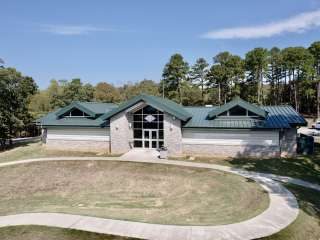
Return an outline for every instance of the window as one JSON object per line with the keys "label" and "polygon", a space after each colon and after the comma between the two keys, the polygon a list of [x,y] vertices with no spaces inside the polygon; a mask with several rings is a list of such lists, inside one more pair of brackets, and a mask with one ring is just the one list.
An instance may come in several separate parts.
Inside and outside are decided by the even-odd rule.
{"label": "window", "polygon": [[250,111],[248,111],[248,116],[258,117],[258,115]]}
{"label": "window", "polygon": [[62,116],[65,117],[89,117],[89,115],[82,111],[76,108],[73,109]]}
{"label": "window", "polygon": [[149,105],[133,113],[133,127],[134,143],[134,147],[155,148],[160,147],[158,146],[163,146],[164,133],[163,129],[164,125],[163,121],[164,117],[162,112]]}
{"label": "window", "polygon": [[230,109],[229,110],[229,116],[247,116],[247,110],[239,106],[236,106]]}
{"label": "window", "polygon": [[134,130],[134,138],[137,139],[142,139],[142,130]]}
{"label": "window", "polygon": [[236,106],[226,111],[221,113],[221,114],[218,115],[220,116],[248,116],[247,114],[248,110],[239,106]]}
{"label": "window", "polygon": [[219,116],[228,116],[228,111],[224,111],[226,112],[221,113]]}

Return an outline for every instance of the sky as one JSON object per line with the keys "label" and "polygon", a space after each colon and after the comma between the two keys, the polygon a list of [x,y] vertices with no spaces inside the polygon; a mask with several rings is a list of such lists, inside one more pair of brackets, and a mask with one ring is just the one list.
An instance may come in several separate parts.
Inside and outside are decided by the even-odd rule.
{"label": "sky", "polygon": [[174,53],[180,53],[192,66],[198,57],[205,57],[210,64],[217,53],[225,51],[244,56],[246,52],[256,47],[270,48],[276,46],[283,48],[290,46],[309,46],[312,42],[320,40],[320,0],[270,0],[266,1],[256,0],[200,0],[196,1],[186,0],[134,0],[116,0],[56,0],[52,1],[34,0],[0,0],[0,58],[4,59],[6,67],[14,67],[25,75],[33,77],[41,89],[45,89],[49,84],[51,79],[64,79],[81,78],[83,82],[94,84],[103,81],[119,86],[125,83],[148,79],[159,81],[165,64]]}

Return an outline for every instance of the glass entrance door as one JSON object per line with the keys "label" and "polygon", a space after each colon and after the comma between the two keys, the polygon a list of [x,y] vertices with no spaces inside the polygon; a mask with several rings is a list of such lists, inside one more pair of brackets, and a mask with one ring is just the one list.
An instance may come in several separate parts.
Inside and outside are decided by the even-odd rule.
{"label": "glass entrance door", "polygon": [[143,129],[143,148],[158,148],[159,146],[159,141],[158,130],[152,129]]}

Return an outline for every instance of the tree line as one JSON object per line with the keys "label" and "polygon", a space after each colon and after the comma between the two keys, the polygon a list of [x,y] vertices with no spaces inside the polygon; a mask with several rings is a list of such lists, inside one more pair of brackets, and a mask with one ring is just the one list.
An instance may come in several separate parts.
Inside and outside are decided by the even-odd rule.
{"label": "tree line", "polygon": [[115,86],[106,82],[101,82],[95,85],[84,83],[79,78],[68,80],[52,80],[46,89],[40,91],[32,77],[24,75],[13,68],[5,68],[3,59],[0,59],[0,145],[6,140],[18,135],[21,130],[31,128],[35,119],[49,112],[65,106],[74,101],[90,101],[120,103],[142,93],[168,98],[184,105],[198,106],[207,104],[214,105],[224,104],[235,96],[239,96],[245,100],[260,105],[273,105],[288,104],[293,106],[299,112],[312,115],[320,115],[320,41],[311,44],[308,48],[302,47],[290,47],[282,49],[275,47],[271,49],[255,48],[247,52],[244,57],[227,52],[222,52],[213,57],[211,62],[199,57],[192,66],[184,59],[182,55],[177,53],[171,56],[167,64],[165,64],[160,82],[145,79],[139,82],[125,84],[121,86]]}
{"label": "tree line", "polygon": [[[5,147],[8,140],[11,146],[12,142],[11,139],[17,136],[21,136],[21,132],[24,131],[25,135],[36,130],[34,124],[34,116],[30,113],[29,109],[29,105],[32,97],[37,91],[37,86],[35,82],[31,77],[25,76],[13,68],[4,68],[1,64],[0,68],[0,149]],[[4,65],[4,61],[0,59],[0,63]]]}
{"label": "tree line", "polygon": [[243,58],[229,52],[222,52],[213,57],[211,64],[203,58],[198,58],[192,66],[178,53],[171,56],[163,70],[162,79],[158,82],[151,80],[146,80],[117,87],[107,82],[101,82],[94,86],[90,84],[83,84],[80,79],[64,80],[52,80],[48,88],[37,93],[31,101],[31,110],[41,114],[64,106],[75,100],[84,101],[91,101],[120,103],[140,93],[151,94],[168,98],[184,105],[192,105],[196,106],[209,104],[216,105],[223,104],[238,95],[245,100],[260,105],[275,105],[288,104],[293,106],[296,110],[305,114],[320,114],[320,41],[311,44],[309,48],[299,47],[290,47],[282,49],[275,47],[271,49],[256,48],[246,53]]}
{"label": "tree line", "polygon": [[239,96],[245,100],[260,105],[273,105],[288,104],[293,106],[297,111],[308,114],[316,114],[319,116],[320,111],[319,107],[320,99],[320,42],[314,42],[308,48],[300,47],[290,47],[282,49],[275,47],[271,49],[260,48],[256,48],[246,53],[244,58],[228,52],[222,52],[213,57],[211,65],[203,58],[198,58],[194,65],[190,66],[183,58],[180,54],[174,54],[164,68],[160,91],[164,96],[183,104],[199,105],[202,104],[223,104],[231,99],[235,96]]}
{"label": "tree line", "polygon": [[120,103],[129,99],[141,93],[159,96],[159,84],[154,81],[146,79],[136,83],[127,83],[120,87],[118,87],[106,82],[100,82],[94,86],[88,83],[84,84],[79,78],[68,80],[51,80],[49,87],[44,90],[39,90],[35,95],[31,97],[29,108],[35,117],[39,117],[51,111],[64,107],[74,101],[79,101],[90,102],[94,101],[99,102]]}

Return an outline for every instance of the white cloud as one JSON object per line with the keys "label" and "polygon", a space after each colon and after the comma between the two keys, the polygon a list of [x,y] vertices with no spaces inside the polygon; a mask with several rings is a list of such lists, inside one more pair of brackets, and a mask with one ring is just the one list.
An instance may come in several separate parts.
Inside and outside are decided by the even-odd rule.
{"label": "white cloud", "polygon": [[89,25],[51,25],[47,24],[45,25],[41,25],[41,31],[43,32],[47,32],[52,34],[61,35],[84,35],[89,34],[94,32],[98,32],[113,31],[113,29],[104,28],[91,26]]}
{"label": "white cloud", "polygon": [[302,13],[296,16],[286,19],[261,25],[240,27],[220,29],[221,30],[214,30],[206,33],[201,37],[212,39],[242,39],[261,38],[265,38],[270,37],[284,33],[300,33],[313,28],[320,26],[320,9],[315,11]]}

